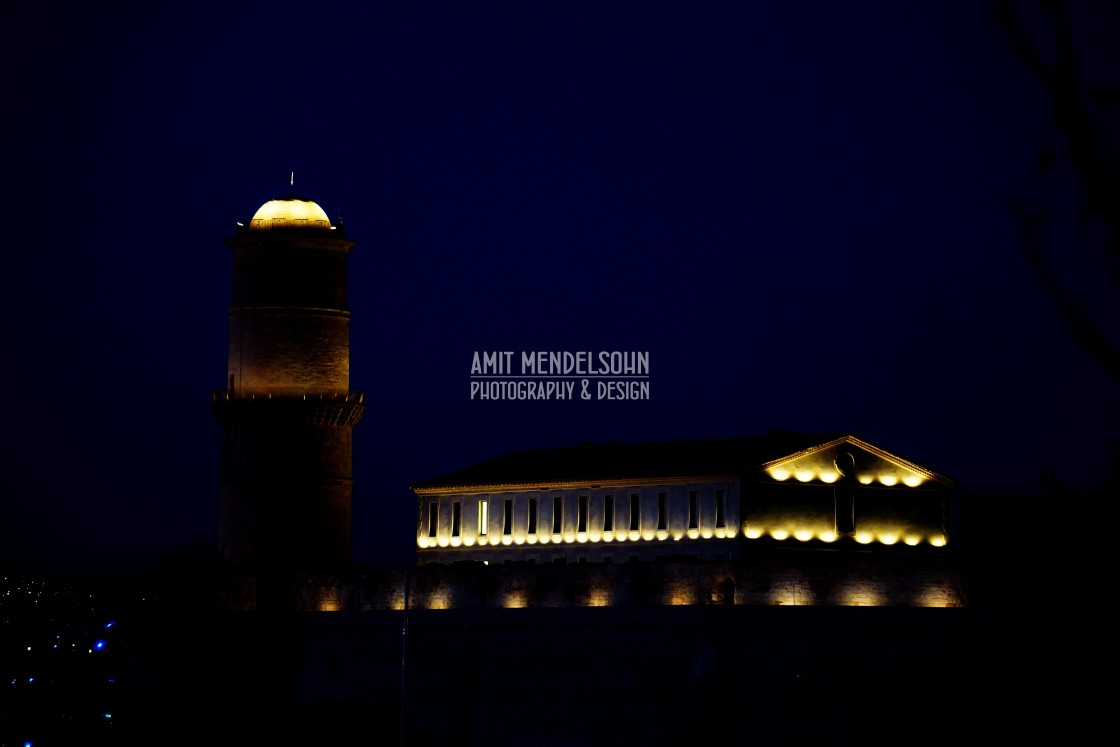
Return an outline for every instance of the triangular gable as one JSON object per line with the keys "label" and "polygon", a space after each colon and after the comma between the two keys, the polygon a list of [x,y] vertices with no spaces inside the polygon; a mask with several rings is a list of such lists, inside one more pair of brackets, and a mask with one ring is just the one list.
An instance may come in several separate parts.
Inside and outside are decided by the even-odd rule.
{"label": "triangular gable", "polygon": [[855,477],[859,483],[866,485],[904,486],[917,487],[931,483],[937,483],[943,486],[953,486],[952,480],[855,437],[850,434],[832,440],[765,463],[761,467],[762,471],[774,480],[809,483],[833,483],[842,478],[837,463],[843,454],[851,454],[854,459]]}

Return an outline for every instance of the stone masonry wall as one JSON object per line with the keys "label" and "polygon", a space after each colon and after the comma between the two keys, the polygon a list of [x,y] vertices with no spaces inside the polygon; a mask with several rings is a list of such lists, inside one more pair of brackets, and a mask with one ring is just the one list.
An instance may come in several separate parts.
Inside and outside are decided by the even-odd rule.
{"label": "stone masonry wall", "polygon": [[304,576],[297,584],[295,608],[310,611],[359,611],[403,609],[407,574],[409,609],[540,608],[575,607],[643,607],[711,605],[962,607],[968,604],[967,580],[948,558],[925,555],[842,555],[831,553],[792,553],[788,556],[731,561],[690,561],[612,564],[494,564],[468,563],[373,571],[345,576]]}

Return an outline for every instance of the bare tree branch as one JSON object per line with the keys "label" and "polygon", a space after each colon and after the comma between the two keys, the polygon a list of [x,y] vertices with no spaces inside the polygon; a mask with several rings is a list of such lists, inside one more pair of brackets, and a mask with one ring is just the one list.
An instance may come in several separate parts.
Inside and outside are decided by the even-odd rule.
{"label": "bare tree branch", "polygon": [[[1098,130],[1093,127],[1092,112],[1084,94],[1069,17],[1061,2],[1041,0],[1038,4],[1045,18],[1053,49],[1052,60],[1048,61],[1044,49],[1028,33],[1021,14],[1012,0],[999,0],[993,8],[993,17],[1005,33],[1015,53],[1026,69],[1040,82],[1049,98],[1055,121],[1062,136],[1065,152],[1079,180],[1092,215],[1101,222],[1106,232],[1101,255],[1101,271],[1116,275],[1115,258],[1120,255],[1120,164],[1110,161]],[[1120,346],[1105,334],[1105,324],[1117,324],[1115,320],[1097,317],[1067,283],[1061,279],[1043,245],[1042,234],[1049,221],[1047,212],[1041,205],[1029,206],[1019,199],[1011,205],[1012,215],[1021,238],[1024,257],[1050,299],[1069,335],[1120,381]],[[1039,175],[1046,178],[1052,173],[1051,160],[1055,155],[1044,148],[1040,154]],[[1107,89],[1095,101],[1108,105]]]}

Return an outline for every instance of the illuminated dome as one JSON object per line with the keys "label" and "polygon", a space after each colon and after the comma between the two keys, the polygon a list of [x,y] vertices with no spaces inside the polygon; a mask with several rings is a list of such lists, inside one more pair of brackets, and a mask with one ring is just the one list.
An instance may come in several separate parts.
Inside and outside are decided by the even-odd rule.
{"label": "illuminated dome", "polygon": [[291,195],[286,195],[270,200],[260,207],[251,219],[250,230],[291,229],[308,229],[331,230],[332,226],[327,215],[317,203],[307,199]]}

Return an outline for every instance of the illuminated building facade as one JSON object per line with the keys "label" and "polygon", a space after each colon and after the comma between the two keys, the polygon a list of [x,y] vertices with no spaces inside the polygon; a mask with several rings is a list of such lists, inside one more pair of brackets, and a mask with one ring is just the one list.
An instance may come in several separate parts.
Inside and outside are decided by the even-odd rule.
{"label": "illuminated building facade", "polygon": [[412,486],[418,500],[417,552],[419,564],[462,561],[607,562],[648,561],[663,559],[738,560],[754,546],[794,545],[807,548],[944,547],[948,542],[949,495],[954,484],[947,478],[850,435],[808,435],[773,433],[757,438],[627,445],[618,444],[516,452]]}
{"label": "illuminated building facade", "polygon": [[417,499],[417,567],[410,572],[353,573],[351,545],[353,429],[364,413],[361,394],[349,390],[348,254],[355,246],[315,202],[290,195],[268,201],[227,240],[234,259],[226,388],[213,393],[212,408],[223,428],[219,547],[233,578],[226,605],[249,609],[274,608],[321,611],[421,609],[694,605],[964,606],[967,594],[949,559],[951,480],[852,435],[773,432],[753,438],[638,444],[610,444],[513,452],[412,486]]}
{"label": "illuminated building facade", "polygon": [[232,296],[229,310],[228,375],[225,388],[212,393],[212,410],[223,427],[219,549],[231,569],[248,581],[244,604],[251,607],[287,603],[291,574],[310,571],[327,572],[347,569],[351,561],[352,473],[352,431],[364,412],[361,394],[349,390],[348,254],[355,246],[313,200],[287,195],[268,201],[226,241],[232,253]]}

